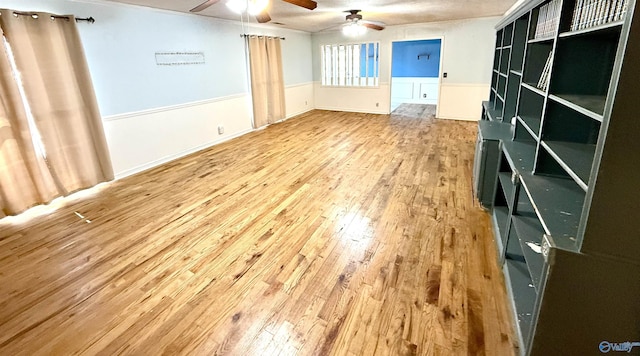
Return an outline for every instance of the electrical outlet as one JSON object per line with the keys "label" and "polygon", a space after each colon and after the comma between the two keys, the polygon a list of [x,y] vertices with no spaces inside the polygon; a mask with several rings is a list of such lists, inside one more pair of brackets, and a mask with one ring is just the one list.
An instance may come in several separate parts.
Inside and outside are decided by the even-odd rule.
{"label": "electrical outlet", "polygon": [[425,98],[427,98],[427,94],[425,92],[423,95],[423,98],[427,99]]}
{"label": "electrical outlet", "polygon": [[219,125],[218,128],[218,134],[224,134],[224,127],[221,125]]}
{"label": "electrical outlet", "polygon": [[379,103],[376,103],[376,107],[379,107]]}
{"label": "electrical outlet", "polygon": [[307,100],[306,102],[305,100],[305,106],[309,105],[308,104]]}

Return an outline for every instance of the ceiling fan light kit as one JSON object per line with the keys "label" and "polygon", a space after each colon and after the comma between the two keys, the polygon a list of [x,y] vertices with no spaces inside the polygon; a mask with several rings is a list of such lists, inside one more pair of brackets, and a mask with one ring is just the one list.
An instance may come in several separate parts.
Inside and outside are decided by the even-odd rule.
{"label": "ceiling fan light kit", "polygon": [[342,29],[343,34],[346,36],[350,37],[354,37],[363,35],[367,32],[367,28],[355,21],[345,25]]}
{"label": "ceiling fan light kit", "polygon": [[350,37],[354,37],[364,35],[367,31],[367,29],[371,29],[379,31],[384,29],[385,25],[381,22],[369,21],[364,20],[361,14],[358,13],[362,10],[348,10],[347,13],[349,13],[345,18],[347,22],[342,28],[342,33],[346,36]]}
{"label": "ceiling fan light kit", "polygon": [[[230,10],[236,13],[241,14],[246,11],[249,15],[255,16],[258,23],[266,23],[271,21],[271,18],[267,11],[267,8],[269,4],[269,0],[227,0],[226,5]],[[317,3],[313,0],[281,0],[290,4],[312,10],[317,7]],[[196,13],[204,10],[211,6],[216,4],[222,0],[206,0],[206,1],[191,9],[190,12]]]}
{"label": "ceiling fan light kit", "polygon": [[264,10],[265,10],[268,4],[268,0],[228,0],[225,5],[232,11],[239,14],[245,11],[254,16],[260,14]]}
{"label": "ceiling fan light kit", "polygon": [[267,7],[269,2],[268,0],[249,0],[248,9],[248,13],[251,15],[257,15],[264,11]]}
{"label": "ceiling fan light kit", "polygon": [[243,0],[230,0],[226,2],[226,4],[227,8],[231,10],[232,12],[240,14],[241,13],[245,11],[246,7],[246,2]]}
{"label": "ceiling fan light kit", "polygon": [[[269,23],[272,19],[268,12],[269,0],[226,0],[226,6],[235,13],[240,14],[246,13],[254,17],[258,23]],[[346,24],[343,24],[342,31],[345,36],[353,37],[362,36],[370,29],[380,31],[387,27],[384,23],[376,21],[363,20],[363,16],[360,14],[361,10],[347,10]],[[283,2],[310,10],[314,10],[317,6],[317,2],[313,0],[282,0]],[[204,10],[222,1],[223,0],[206,0],[197,6],[191,9],[190,12],[196,13]]]}

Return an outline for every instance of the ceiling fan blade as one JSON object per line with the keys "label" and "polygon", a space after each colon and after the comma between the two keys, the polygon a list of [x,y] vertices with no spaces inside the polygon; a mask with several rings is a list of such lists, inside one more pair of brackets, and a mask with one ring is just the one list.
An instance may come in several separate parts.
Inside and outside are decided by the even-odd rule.
{"label": "ceiling fan blade", "polygon": [[291,4],[306,8],[310,10],[314,10],[317,6],[317,2],[312,0],[282,0],[284,1]]}
{"label": "ceiling fan blade", "polygon": [[199,12],[219,2],[221,0],[208,0],[191,9],[190,12]]}
{"label": "ceiling fan blade", "polygon": [[367,21],[359,21],[359,23],[368,28],[371,29],[375,30],[380,31],[385,29],[385,25],[380,23],[375,23]]}
{"label": "ceiling fan blade", "polygon": [[255,16],[257,21],[260,23],[266,23],[272,20],[270,16],[266,10],[265,10]]}

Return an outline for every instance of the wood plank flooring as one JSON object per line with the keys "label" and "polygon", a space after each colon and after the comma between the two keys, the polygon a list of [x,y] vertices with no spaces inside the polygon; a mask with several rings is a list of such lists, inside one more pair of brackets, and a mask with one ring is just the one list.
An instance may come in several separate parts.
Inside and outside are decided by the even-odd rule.
{"label": "wood plank flooring", "polygon": [[471,175],[476,123],[397,116],[314,111],[111,184],[93,196],[76,199],[48,215],[22,223],[0,222],[0,355],[58,354],[207,355],[510,355],[517,351],[502,275],[498,267],[489,218],[472,198]]}

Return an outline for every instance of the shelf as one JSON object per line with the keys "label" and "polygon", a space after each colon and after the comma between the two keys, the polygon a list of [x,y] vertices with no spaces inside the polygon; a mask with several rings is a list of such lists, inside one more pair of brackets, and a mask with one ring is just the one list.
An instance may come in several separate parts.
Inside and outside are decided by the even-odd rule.
{"label": "shelf", "polygon": [[508,259],[505,262],[505,271],[507,275],[508,285],[509,291],[512,296],[515,315],[518,323],[521,336],[523,340],[527,340],[531,328],[532,318],[532,314],[536,299],[536,294],[535,289],[530,278],[526,264],[524,262]]}
{"label": "shelf", "polygon": [[499,121],[503,118],[497,115],[501,115],[501,114],[500,110],[493,109],[493,103],[489,101],[483,101],[482,104],[484,106],[484,110],[488,117],[489,116],[489,121]]}
{"label": "shelf", "polygon": [[510,208],[512,204],[515,190],[515,186],[511,179],[511,173],[505,172],[499,172],[498,175],[499,182],[501,186],[507,202]]}
{"label": "shelf", "polygon": [[581,215],[585,197],[585,193],[573,180],[528,174],[522,174],[521,179],[522,183],[547,234],[551,236],[559,248],[577,252],[576,245],[577,230]]}
{"label": "shelf", "polygon": [[[621,340],[633,339],[638,321],[625,312],[634,308],[638,297],[632,293],[618,293],[611,289],[611,278],[618,276],[619,285],[631,291],[630,281],[639,281],[634,268],[640,266],[639,223],[634,222],[634,204],[640,197],[633,185],[640,181],[640,142],[636,139],[640,126],[634,119],[635,108],[640,105],[640,82],[634,85],[640,66],[636,53],[640,47],[640,14],[636,1],[562,0],[527,0],[513,9],[495,26],[499,37],[496,73],[487,68],[493,89],[488,96],[500,111],[503,122],[513,125],[511,139],[500,140],[498,166],[492,165],[494,202],[500,207],[491,216],[497,245],[503,246],[497,259],[503,270],[518,350],[520,355],[544,355],[561,354],[563,349],[582,355],[594,353],[604,335],[618,335]],[[627,317],[606,323],[608,314]],[[590,333],[578,333],[586,324]],[[580,318],[580,314],[589,316],[588,324]],[[608,19],[621,19],[615,22],[603,23]]]}
{"label": "shelf", "polygon": [[508,77],[507,74],[500,72],[498,74],[503,77],[506,78]]}
{"label": "shelf", "polygon": [[486,113],[489,118],[490,121],[499,121],[501,120],[500,114],[500,110],[486,108]]}
{"label": "shelf", "polygon": [[483,140],[509,140],[512,135],[512,126],[506,123],[491,121],[485,121],[479,121],[479,133]]}
{"label": "shelf", "polygon": [[530,116],[519,116],[518,118],[523,125],[532,136],[535,140],[538,140],[539,133],[541,122],[540,118],[538,118]]}
{"label": "shelf", "polygon": [[503,116],[509,120],[516,116],[517,106],[517,101],[519,96],[521,77],[518,76],[510,72],[509,77],[507,83],[505,103]]}
{"label": "shelf", "polygon": [[545,92],[542,90],[536,87],[532,84],[523,82],[522,85],[525,89],[526,88],[531,91],[542,96],[545,96]]}
{"label": "shelf", "polygon": [[504,241],[505,234],[507,227],[509,211],[507,206],[498,206],[494,205],[493,209],[493,213],[492,217],[493,217],[494,228],[497,233],[496,235],[499,236],[501,241]]}
{"label": "shelf", "polygon": [[529,40],[528,43],[532,44],[533,43],[551,42],[554,40],[555,36],[545,36],[547,37],[543,37]]}
{"label": "shelf", "polygon": [[500,94],[504,94],[506,89],[507,79],[507,77],[501,74],[498,76],[497,83],[497,93]]}
{"label": "shelf", "polygon": [[542,145],[568,172],[577,183],[586,191],[589,180],[594,158],[596,145],[570,142],[556,141],[543,141]]}
{"label": "shelf", "polygon": [[506,241],[506,247],[504,255],[504,260],[513,260],[521,262],[526,263],[525,257],[524,256],[520,245],[519,238],[516,231],[513,227],[513,224],[509,220],[509,226],[510,226],[507,240]]}
{"label": "shelf", "polygon": [[570,31],[561,33],[559,36],[561,38],[576,36],[594,33],[605,31],[609,31],[613,29],[618,31],[622,26],[625,20],[618,20],[620,21],[615,21],[604,24],[583,29],[579,30]]}
{"label": "shelf", "polygon": [[[491,110],[493,106],[493,104],[492,102],[487,100],[488,101],[482,101],[482,105],[485,112],[486,111]],[[490,90],[493,91],[493,89]]]}
{"label": "shelf", "polygon": [[622,31],[610,31],[600,31],[588,36],[577,36],[561,38],[557,44],[551,83],[549,91],[551,99],[573,109],[598,121],[602,121],[605,105],[605,99],[609,91],[618,49],[618,44]]}
{"label": "shelf", "polygon": [[545,141],[572,142],[587,144],[596,144],[601,130],[602,123],[564,104],[559,103],[555,100],[548,100],[545,115],[543,122],[542,137]]}
{"label": "shelf", "polygon": [[510,54],[511,50],[510,46],[506,47],[503,47],[501,52],[500,63],[500,71],[505,73],[509,71],[508,70],[510,62]]}
{"label": "shelf", "polygon": [[512,43],[513,31],[513,25],[511,24],[507,25],[504,29],[503,40],[502,42],[503,48],[510,48]]}
{"label": "shelf", "polygon": [[518,173],[522,174],[526,172],[531,172],[533,169],[536,147],[536,142],[520,141],[503,141],[503,150],[512,168]]}
{"label": "shelf", "polygon": [[541,242],[543,237],[544,231],[540,225],[540,221],[535,217],[517,215],[513,215],[512,218],[513,225],[519,238],[520,245],[533,283],[536,290],[540,292],[540,282],[544,265],[544,259],[541,253]]}
{"label": "shelf", "polygon": [[513,35],[511,55],[511,69],[522,72],[522,66],[524,58],[526,39],[528,27],[528,17],[521,17],[520,19],[516,20],[514,28]]}
{"label": "shelf", "polygon": [[[502,265],[520,355],[548,355],[561,353],[557,340],[562,340],[562,348],[581,355],[592,353],[604,335],[620,334],[623,340],[635,337],[637,320],[630,316],[622,321],[600,322],[607,314],[624,315],[638,303],[634,294],[609,292],[612,276],[620,276],[640,265],[638,229],[633,220],[634,203],[640,195],[633,187],[640,179],[638,140],[634,139],[640,128],[634,121],[640,85],[633,85],[640,63],[634,55],[639,48],[640,34],[637,27],[640,17],[635,1],[601,2],[597,0],[586,2],[554,0],[526,0],[498,22],[497,73],[487,68],[494,91],[489,93],[490,99],[500,111],[503,122],[513,124],[511,139],[500,140],[501,156],[494,174],[494,201],[500,207],[491,215],[496,242],[501,247],[498,262]],[[587,325],[577,315],[589,315],[589,335],[574,332]],[[638,280],[635,275],[619,279],[620,285]],[[608,19],[621,18],[618,22],[602,23]],[[602,316],[593,314],[594,309],[602,311]],[[504,73],[509,78],[504,86]],[[588,24],[599,24],[583,29]]]}
{"label": "shelf", "polygon": [[[516,138],[522,140],[538,140],[540,132],[544,105],[545,105],[545,96],[541,91],[527,84],[523,84],[520,96],[517,115],[521,118],[520,122],[525,124],[519,124],[516,133]],[[521,135],[526,135],[530,137],[526,138]]]}
{"label": "shelf", "polygon": [[555,101],[596,120],[602,122],[605,103],[606,101],[606,96],[598,95],[566,95],[550,94],[549,98]]}

